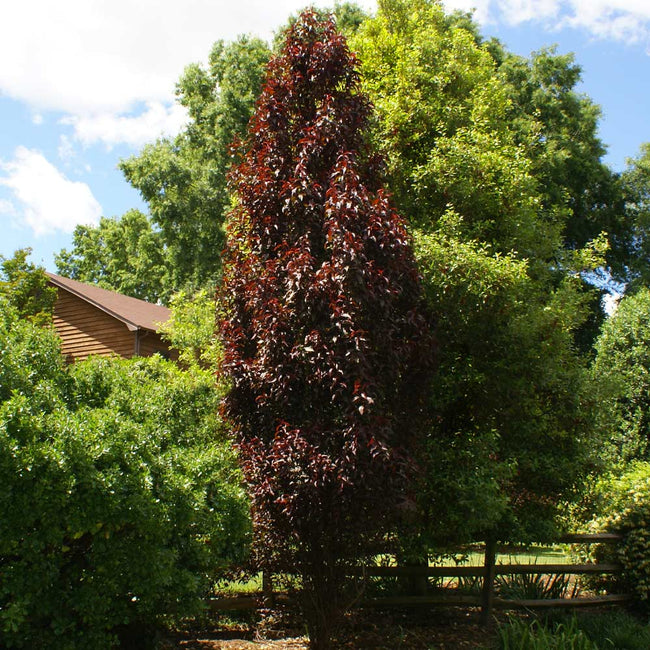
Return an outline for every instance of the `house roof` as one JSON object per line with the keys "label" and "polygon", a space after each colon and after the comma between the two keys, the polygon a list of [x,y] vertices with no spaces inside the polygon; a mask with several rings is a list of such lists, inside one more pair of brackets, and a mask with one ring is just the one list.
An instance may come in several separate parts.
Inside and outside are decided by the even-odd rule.
{"label": "house roof", "polygon": [[91,304],[122,322],[132,331],[143,329],[157,332],[160,324],[168,321],[172,312],[166,307],[154,304],[101,288],[95,285],[84,283],[47,272],[46,274],[53,285],[62,289]]}

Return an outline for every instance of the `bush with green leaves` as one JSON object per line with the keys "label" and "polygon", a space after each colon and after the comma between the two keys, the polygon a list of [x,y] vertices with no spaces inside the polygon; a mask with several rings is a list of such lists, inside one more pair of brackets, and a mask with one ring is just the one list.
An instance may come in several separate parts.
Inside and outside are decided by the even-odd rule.
{"label": "bush with green leaves", "polygon": [[601,580],[598,585],[612,591],[631,593],[646,609],[650,604],[650,463],[638,461],[630,464],[621,476],[609,476],[599,481],[594,488],[591,507],[598,513],[589,524],[589,529],[597,532],[606,531],[620,532],[623,536],[622,541],[615,545],[601,545],[594,547],[591,556],[600,561],[617,561],[622,565],[623,571],[621,577]]}
{"label": "bush with green leaves", "polygon": [[168,618],[195,614],[219,571],[245,555],[249,532],[248,508],[233,454],[216,415],[218,398],[210,373],[197,370],[187,373],[159,357],[138,360],[92,359],[66,369],[54,334],[11,316],[11,310],[0,310],[0,473],[3,477],[0,492],[0,646],[11,648],[110,648],[125,627],[148,627]]}
{"label": "bush with green leaves", "polygon": [[43,268],[35,265],[27,260],[31,253],[30,248],[16,250],[12,258],[6,258],[0,254],[0,296],[17,311],[20,316],[38,325],[45,325],[51,323],[53,310],[57,295],[57,290],[48,284],[48,278]]}

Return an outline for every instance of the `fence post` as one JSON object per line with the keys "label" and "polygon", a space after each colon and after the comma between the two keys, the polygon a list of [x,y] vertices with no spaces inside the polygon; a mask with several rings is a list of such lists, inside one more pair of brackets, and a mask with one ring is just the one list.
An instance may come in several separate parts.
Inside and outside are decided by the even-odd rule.
{"label": "fence post", "polygon": [[[428,587],[428,577],[425,575],[417,575],[413,574],[408,581],[408,587],[409,595],[423,597],[427,595]],[[428,568],[428,557],[425,552],[423,556],[405,563],[405,567]]]}
{"label": "fence post", "polygon": [[485,546],[484,568],[482,592],[481,597],[481,604],[480,625],[487,626],[491,623],[494,595],[495,568],[496,560],[496,539],[491,535],[486,541]]}

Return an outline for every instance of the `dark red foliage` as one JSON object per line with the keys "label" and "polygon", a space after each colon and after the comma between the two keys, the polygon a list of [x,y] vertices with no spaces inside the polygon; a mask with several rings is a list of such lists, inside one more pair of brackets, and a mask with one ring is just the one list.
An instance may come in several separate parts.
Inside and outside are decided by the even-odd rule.
{"label": "dark red foliage", "polygon": [[[246,151],[230,178],[239,200],[231,218],[224,268],[221,333],[224,343],[223,371],[232,384],[224,408],[234,427],[252,500],[258,558],[278,570],[299,570],[311,599],[335,598],[337,568],[364,555],[370,542],[387,533],[399,509],[408,506],[409,451],[432,354],[428,323],[422,315],[419,279],[404,223],[378,185],[378,161],[367,155],[363,135],[371,107],[360,91],[356,59],[331,21],[321,21],[313,11],[305,12],[289,32],[283,52],[269,65],[268,78],[243,147]],[[329,584],[330,596],[324,595],[322,582]]]}

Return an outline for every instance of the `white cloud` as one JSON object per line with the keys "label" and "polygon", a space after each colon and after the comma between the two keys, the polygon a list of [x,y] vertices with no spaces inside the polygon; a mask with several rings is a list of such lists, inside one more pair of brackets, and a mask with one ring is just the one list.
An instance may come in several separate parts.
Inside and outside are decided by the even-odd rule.
{"label": "white cloud", "polygon": [[447,8],[469,10],[475,6],[477,20],[482,23],[501,21],[514,25],[526,22],[540,22],[551,28],[566,26],[584,30],[594,37],[630,43],[647,43],[650,39],[650,0],[443,0]]}
{"label": "white cloud", "polygon": [[467,12],[474,11],[474,16],[480,23],[484,24],[490,21],[489,12],[491,0],[443,0],[445,7],[449,10],[459,10]]}
{"label": "white cloud", "polygon": [[24,216],[23,222],[32,229],[35,235],[40,235],[57,232],[71,232],[77,224],[97,224],[102,213],[101,207],[86,184],[69,180],[39,152],[22,147],[17,147],[13,161],[0,163],[0,168],[4,173],[0,178],[0,184],[10,189]]}
{"label": "white cloud", "polygon": [[64,134],[59,137],[59,145],[57,151],[59,158],[64,161],[68,161],[75,157],[76,153],[73,145],[67,135]]}
{"label": "white cloud", "polygon": [[572,26],[585,29],[597,37],[632,43],[636,43],[647,40],[650,36],[650,4],[645,0],[571,0],[571,11],[567,17],[567,23]]}
{"label": "white cloud", "polygon": [[545,20],[556,17],[559,12],[560,6],[560,0],[501,0],[500,7],[503,16],[512,24],[517,24],[528,21],[535,20]]}
{"label": "white cloud", "polygon": [[[124,114],[139,103],[154,102],[170,103],[173,98],[175,83],[188,63],[206,60],[212,44],[220,38],[231,40],[241,33],[250,33],[267,38],[286,21],[288,15],[310,3],[305,0],[201,0],[110,0],[66,0],[62,2],[47,0],[23,0],[3,3],[3,15],[0,24],[0,93],[25,102],[37,111],[53,110],[72,115]],[[315,0],[314,5],[331,6],[333,0]],[[367,8],[375,8],[375,0],[364,0],[360,3]]]}
{"label": "white cloud", "polygon": [[14,204],[10,201],[4,199],[0,199],[0,214],[11,216],[16,216],[17,212]]}
{"label": "white cloud", "polygon": [[140,115],[119,115],[108,113],[104,113],[96,115],[72,116],[63,119],[62,123],[73,125],[75,138],[85,146],[102,143],[109,149],[116,144],[127,144],[135,147],[139,147],[162,136],[172,136],[178,133],[187,121],[187,112],[185,108],[177,104],[173,104],[168,108],[161,103],[151,101]]}

